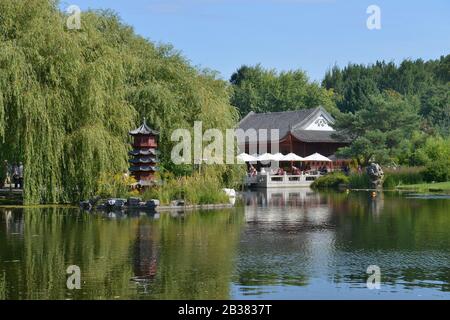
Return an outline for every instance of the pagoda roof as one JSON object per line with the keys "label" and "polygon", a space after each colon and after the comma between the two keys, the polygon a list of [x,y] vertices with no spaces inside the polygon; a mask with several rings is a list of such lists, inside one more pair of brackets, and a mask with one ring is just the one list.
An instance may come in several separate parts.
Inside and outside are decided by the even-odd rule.
{"label": "pagoda roof", "polygon": [[154,166],[131,166],[129,169],[129,171],[134,172],[145,172],[158,171],[158,168]]}
{"label": "pagoda roof", "polygon": [[135,135],[157,135],[160,133],[152,129],[147,125],[145,117],[141,126],[135,129],[130,131],[129,134],[134,136]]}
{"label": "pagoda roof", "polygon": [[158,159],[154,157],[140,157],[138,158],[130,159],[129,162],[134,164],[139,163],[145,163],[143,164],[152,163],[157,163]]}
{"label": "pagoda roof", "polygon": [[153,155],[157,155],[158,153],[156,149],[154,148],[149,148],[147,149],[134,149],[130,151],[129,152],[130,155],[136,156],[140,155],[144,156]]}

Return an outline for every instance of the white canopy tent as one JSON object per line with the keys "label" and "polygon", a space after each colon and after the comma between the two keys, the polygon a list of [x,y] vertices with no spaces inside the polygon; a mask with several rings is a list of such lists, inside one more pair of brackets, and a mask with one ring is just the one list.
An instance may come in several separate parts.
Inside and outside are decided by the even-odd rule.
{"label": "white canopy tent", "polygon": [[286,157],[281,153],[277,153],[273,155],[274,161],[285,161],[284,157]]}
{"label": "white canopy tent", "polygon": [[283,161],[304,161],[304,158],[301,157],[293,153],[290,153],[288,154],[283,157]]}
{"label": "white canopy tent", "polygon": [[303,161],[309,161],[326,162],[333,162],[330,159],[318,153],[315,153],[311,155],[304,158]]}
{"label": "white canopy tent", "polygon": [[258,159],[254,156],[250,155],[246,153],[242,153],[237,156],[238,161],[239,160],[245,162],[256,162],[257,160]]}
{"label": "white canopy tent", "polygon": [[265,153],[257,157],[257,160],[260,161],[278,161],[275,158],[275,156],[269,153]]}

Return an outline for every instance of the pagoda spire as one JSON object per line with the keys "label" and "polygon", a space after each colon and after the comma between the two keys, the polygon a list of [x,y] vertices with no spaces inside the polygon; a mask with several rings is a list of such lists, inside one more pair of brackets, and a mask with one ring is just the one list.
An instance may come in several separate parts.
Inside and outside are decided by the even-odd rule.
{"label": "pagoda spire", "polygon": [[143,117],[143,122],[140,127],[129,132],[130,135],[133,136],[132,146],[133,150],[129,152],[130,158],[129,160],[130,166],[129,170],[138,183],[142,187],[148,187],[153,185],[156,170],[158,172],[157,143],[157,138],[158,132],[150,128],[147,124],[146,117]]}

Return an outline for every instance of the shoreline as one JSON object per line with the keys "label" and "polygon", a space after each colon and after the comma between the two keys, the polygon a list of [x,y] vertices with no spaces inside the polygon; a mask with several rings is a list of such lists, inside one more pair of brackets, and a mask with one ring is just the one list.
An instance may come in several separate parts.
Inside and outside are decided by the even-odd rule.
{"label": "shoreline", "polygon": [[[157,206],[154,211],[158,212],[159,211],[165,212],[170,211],[174,211],[181,210],[185,211],[194,210],[200,210],[223,209],[234,208],[236,205],[229,203],[221,203],[219,204],[201,204],[195,205],[173,206]],[[82,210],[79,206],[71,204],[42,204],[40,205],[0,205],[0,209],[35,209],[58,208],[66,208],[70,209],[71,208],[75,209],[78,208]],[[135,208],[131,207],[132,208],[126,208],[123,210],[140,210],[139,208]],[[103,211],[101,210],[92,210],[92,212],[97,211]]]}

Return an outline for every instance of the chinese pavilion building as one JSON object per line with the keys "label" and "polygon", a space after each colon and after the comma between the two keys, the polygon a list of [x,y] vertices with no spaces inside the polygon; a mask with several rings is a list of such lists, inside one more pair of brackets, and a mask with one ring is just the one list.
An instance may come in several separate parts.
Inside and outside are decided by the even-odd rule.
{"label": "chinese pavilion building", "polygon": [[157,140],[158,132],[148,127],[144,118],[143,124],[138,128],[128,133],[134,138],[131,144],[133,149],[129,152],[130,158],[130,166],[129,170],[132,176],[137,180],[137,184],[143,187],[153,185],[156,171],[158,170],[157,166],[158,162],[157,155]]}
{"label": "chinese pavilion building", "polygon": [[[278,145],[279,150],[273,152],[292,153],[305,157],[317,152],[328,157],[333,156],[337,149],[348,145],[350,141],[348,139],[338,138],[333,135],[337,132],[331,127],[335,120],[325,109],[321,107],[281,112],[257,113],[251,112],[240,121],[238,128],[246,131],[250,129],[259,130],[268,130],[268,135],[262,139],[258,136],[256,140],[249,139],[239,145],[241,152],[256,153],[272,152],[271,147],[274,144]],[[269,131],[273,129],[277,130],[279,134],[275,137],[271,137]],[[263,146],[264,150],[259,150]]]}

